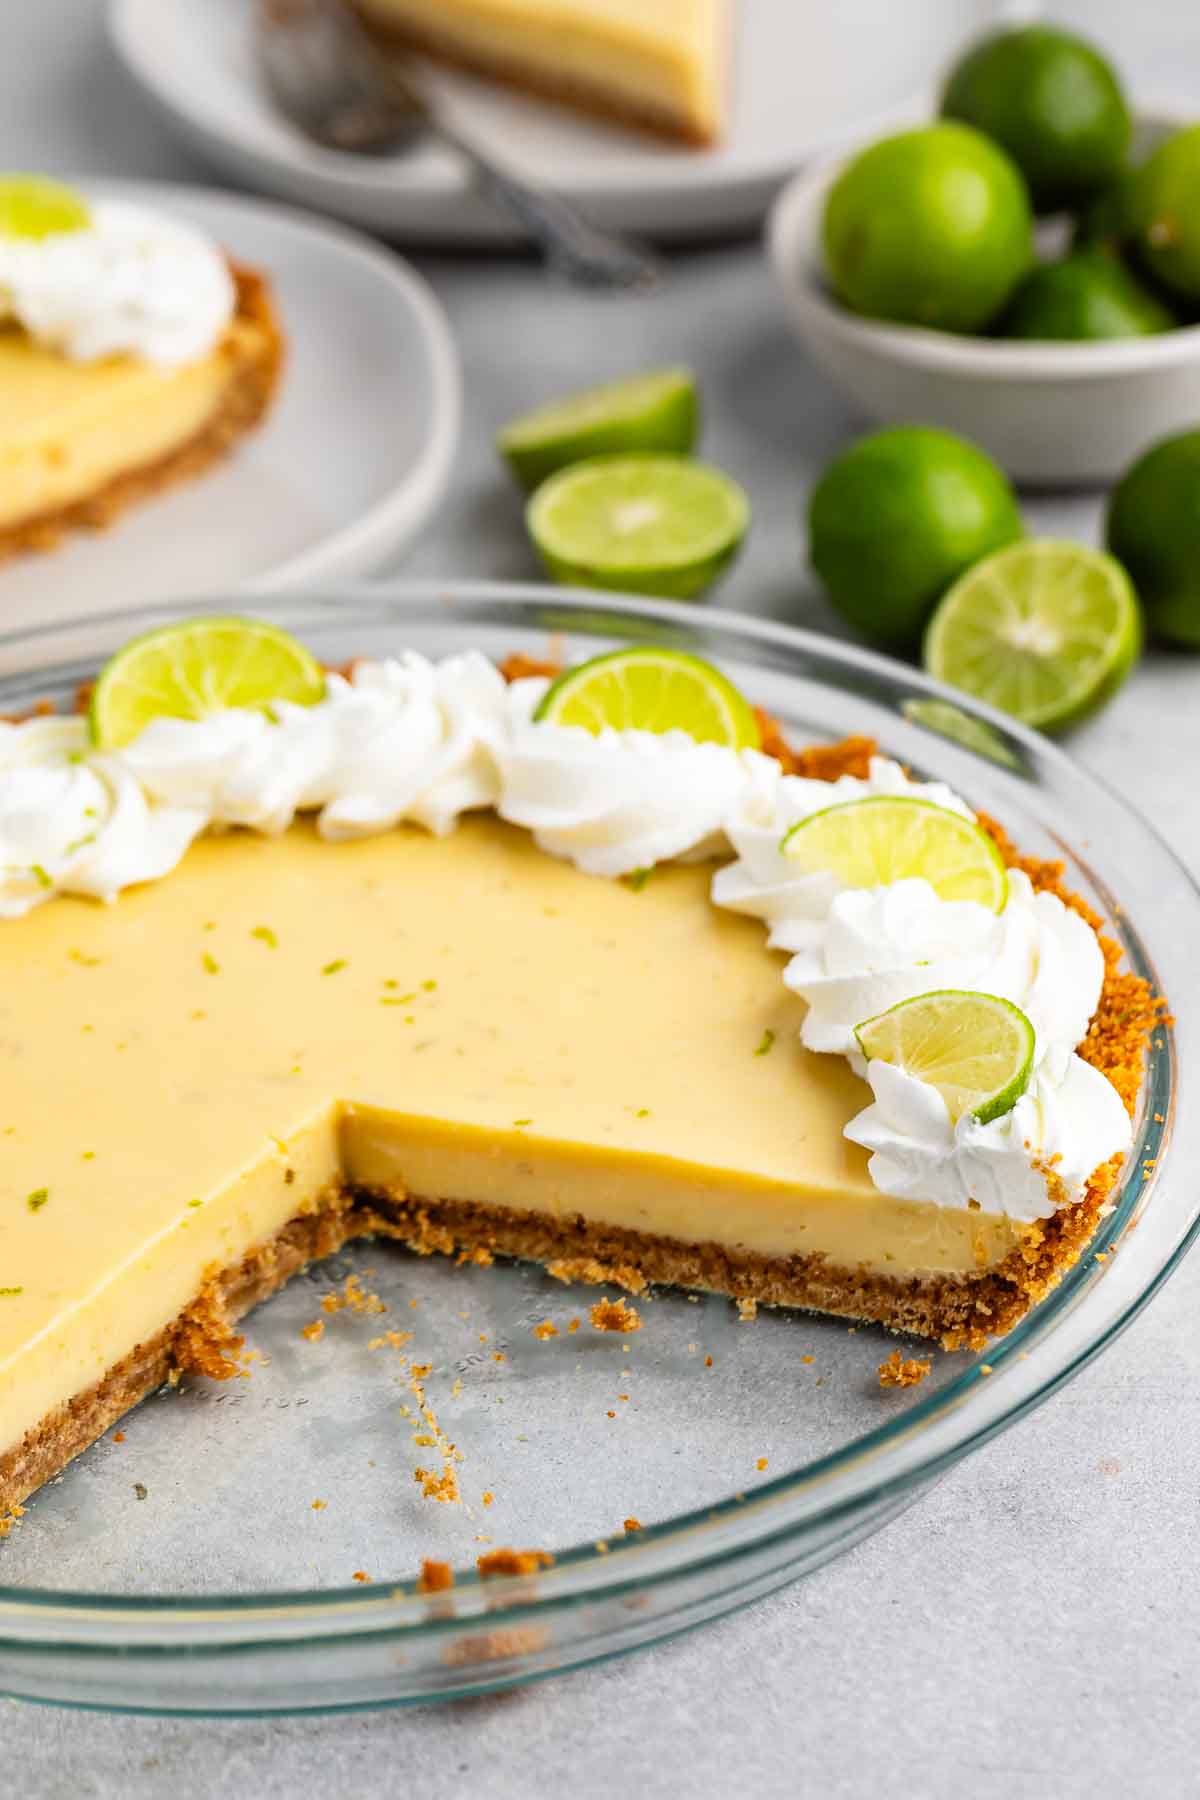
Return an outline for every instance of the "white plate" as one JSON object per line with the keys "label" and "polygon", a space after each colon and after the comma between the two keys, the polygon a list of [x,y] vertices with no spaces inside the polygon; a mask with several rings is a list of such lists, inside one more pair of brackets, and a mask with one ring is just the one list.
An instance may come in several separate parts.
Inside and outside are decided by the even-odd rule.
{"label": "white plate", "polygon": [[86,190],[141,201],[195,221],[234,256],[268,274],[279,303],[289,351],[276,403],[267,421],[214,470],[125,512],[108,532],[74,534],[52,552],[24,557],[0,567],[0,618],[6,628],[47,622],[85,610],[101,611],[225,588],[279,591],[371,573],[396,554],[423,525],[443,492],[458,437],[461,407],[458,359],[444,315],[425,283],[403,261],[339,227],[304,219],[279,206],[198,189],[83,180]]}
{"label": "white plate", "polygon": [[[685,236],[753,226],[782,180],[813,152],[831,147],[925,86],[934,70],[1001,10],[996,0],[838,0],[732,0],[736,19],[730,123],[725,143],[709,152],[677,148],[624,129],[611,128],[462,76],[437,76],[439,91],[462,125],[522,169],[580,203],[596,223],[664,236]],[[444,242],[505,241],[512,236],[504,220],[472,188],[467,169],[453,153],[428,143],[391,158],[369,159],[328,152],[311,145],[275,114],[254,79],[249,40],[250,0],[108,0],[111,37],[127,68],[186,138],[225,171],[290,199],[305,202],[382,232]]]}

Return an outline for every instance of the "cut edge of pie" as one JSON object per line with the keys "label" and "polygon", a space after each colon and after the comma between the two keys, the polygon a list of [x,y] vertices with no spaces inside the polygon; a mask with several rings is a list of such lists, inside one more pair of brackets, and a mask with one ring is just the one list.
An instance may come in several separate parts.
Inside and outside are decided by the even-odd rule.
{"label": "cut edge of pie", "polygon": [[269,282],[258,272],[231,260],[230,269],[235,285],[235,313],[223,338],[211,355],[228,359],[231,367],[217,406],[200,430],[152,461],[119,472],[86,496],[0,526],[0,563],[24,554],[54,550],[71,531],[107,529],[129,507],[200,475],[231,452],[242,437],[262,422],[274,398],[285,359],[286,341]]}

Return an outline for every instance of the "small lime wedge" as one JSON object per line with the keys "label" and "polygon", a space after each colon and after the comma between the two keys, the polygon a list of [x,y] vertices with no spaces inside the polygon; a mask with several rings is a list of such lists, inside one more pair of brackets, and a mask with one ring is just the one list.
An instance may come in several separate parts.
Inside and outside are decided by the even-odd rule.
{"label": "small lime wedge", "polygon": [[710,585],[735,555],[750,519],[747,497],[737,483],[715,469],[672,455],[616,455],[591,458],[561,471],[543,484],[529,503],[526,516],[529,532],[551,576],[568,583],[608,589],[633,590],[666,597],[692,598]]}
{"label": "small lime wedge", "polygon": [[945,1101],[953,1123],[967,1114],[984,1124],[1009,1112],[1029,1085],[1035,1048],[1035,1030],[1022,1010],[1000,997],[960,990],[938,990],[902,1002],[855,1027],[855,1036],[867,1060],[881,1060],[936,1088]]}
{"label": "small lime wedge", "polygon": [[40,240],[54,234],[83,230],[90,224],[91,214],[84,198],[67,185],[41,176],[25,174],[0,174],[0,237]]}
{"label": "small lime wedge", "polygon": [[309,652],[286,632],[258,620],[225,616],[202,616],[145,633],[118,651],[101,672],[91,697],[90,718],[93,740],[102,748],[118,748],[132,741],[154,719],[166,717],[195,720],[229,708],[263,708],[280,699],[307,706],[322,699],[326,685],[323,670]]}
{"label": "small lime wedge", "polygon": [[648,372],[575,393],[512,420],[498,435],[497,446],[519,483],[529,492],[562,467],[595,455],[622,452],[662,452],[686,454],[693,450],[698,430],[699,405],[695,377],[684,367]]}
{"label": "small lime wedge", "polygon": [[831,806],[803,819],[782,838],[781,851],[807,873],[830,872],[847,888],[870,889],[913,878],[924,878],[943,900],[976,902],[998,913],[1005,904],[1008,891],[1007,874],[997,847],[982,829],[961,814],[919,798],[876,796]]}
{"label": "small lime wedge", "polygon": [[991,554],[968,571],[944,596],[930,622],[924,642],[924,665],[935,677],[1044,730],[1070,725],[1102,706],[1117,689],[1138,657],[1142,636],[1139,610],[1130,579],[1113,556],[1070,542],[1026,540]]}
{"label": "small lime wedge", "polygon": [[698,741],[718,743],[737,749],[760,746],[760,733],[753,710],[735,686],[721,672],[703,660],[683,652],[653,648],[631,648],[598,656],[564,673],[549,687],[534,716],[540,721],[579,727],[592,731],[633,729],[661,733],[679,729]]}

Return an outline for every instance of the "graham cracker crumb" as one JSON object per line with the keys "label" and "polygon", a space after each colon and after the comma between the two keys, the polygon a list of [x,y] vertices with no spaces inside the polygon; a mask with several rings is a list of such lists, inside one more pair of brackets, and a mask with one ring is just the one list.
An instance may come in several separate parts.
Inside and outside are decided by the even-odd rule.
{"label": "graham cracker crumb", "polygon": [[878,1366],[877,1374],[881,1388],[907,1388],[920,1384],[932,1370],[932,1360],[915,1358],[904,1359],[900,1350],[896,1348],[887,1359]]}
{"label": "graham cracker crumb", "polygon": [[490,1490],[485,1490],[481,1496],[482,1504],[486,1507],[490,1507],[494,1501],[494,1493]]}
{"label": "graham cracker crumb", "polygon": [[764,1456],[760,1456],[756,1461],[756,1469],[760,1472],[764,1471],[769,1467],[768,1458]]}
{"label": "graham cracker crumb", "polygon": [[546,1341],[558,1336],[558,1329],[552,1321],[544,1320],[534,1327],[532,1334],[535,1338],[541,1341]]}
{"label": "graham cracker crumb", "polygon": [[588,1314],[592,1328],[602,1332],[631,1333],[641,1328],[643,1322],[636,1310],[622,1299],[613,1300],[604,1299],[595,1303]]}
{"label": "graham cracker crumb", "polygon": [[756,1318],[758,1307],[757,1301],[751,1297],[739,1297],[737,1301],[738,1316],[741,1322],[750,1322]]}
{"label": "graham cracker crumb", "polygon": [[302,1328],[300,1335],[307,1340],[316,1341],[322,1337],[325,1329],[324,1320],[317,1318]]}
{"label": "graham cracker crumb", "polygon": [[352,1578],[356,1583],[365,1584],[370,1583],[372,1578],[363,1570],[357,1570],[352,1573]]}
{"label": "graham cracker crumb", "polygon": [[454,1586],[454,1573],[450,1564],[444,1561],[423,1559],[417,1582],[417,1592],[422,1595],[447,1591]]}
{"label": "graham cracker crumb", "polygon": [[628,1534],[639,1532],[644,1529],[641,1521],[633,1516],[628,1516],[623,1522],[623,1529]]}
{"label": "graham cracker crumb", "polygon": [[589,1256],[556,1259],[547,1264],[547,1273],[566,1284],[580,1283],[586,1285],[612,1285],[620,1287],[633,1294],[640,1295],[646,1291],[648,1284],[641,1271],[631,1265],[606,1263]]}
{"label": "graham cracker crumb", "polygon": [[311,1502],[311,1510],[318,1511],[326,1509],[327,1503],[324,1499],[317,1498]]}
{"label": "graham cracker crumb", "polygon": [[440,1473],[419,1468],[414,1470],[414,1478],[421,1487],[423,1496],[445,1504],[457,1504],[461,1497],[456,1472],[451,1462],[447,1460]]}
{"label": "graham cracker crumb", "polygon": [[551,1566],[554,1561],[553,1555],[543,1550],[535,1549],[520,1551],[505,1547],[486,1552],[477,1558],[477,1568],[480,1575],[485,1578],[504,1575],[529,1575]]}

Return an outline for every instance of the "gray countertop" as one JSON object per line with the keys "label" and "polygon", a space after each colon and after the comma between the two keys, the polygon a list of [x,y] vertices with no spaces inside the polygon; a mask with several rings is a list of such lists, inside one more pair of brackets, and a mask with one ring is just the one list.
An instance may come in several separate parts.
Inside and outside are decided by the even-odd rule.
{"label": "gray countertop", "polygon": [[[620,1662],[510,1694],[414,1712],[266,1721],[155,1720],[98,1716],[0,1701],[0,1746],[11,1792],[24,1796],[286,1796],[480,1793],[502,1800],[543,1790],[573,1795],[689,1793],[958,1796],[1181,1794],[1196,1792],[1194,1688],[1200,1649],[1200,1574],[1194,1554],[1200,1426],[1200,1260],[1194,1257],[1120,1343],[1040,1411],[964,1464],[889,1528],[803,1583],[699,1633]],[[799,516],[805,490],[822,463],[857,425],[787,338],[755,244],[680,255],[670,290],[651,301],[603,303],[553,291],[521,260],[418,258],[448,310],[464,359],[468,415],[449,499],[403,567],[411,575],[534,575],[511,494],[496,476],[489,442],[494,425],[535,398],[625,368],[685,357],[701,371],[709,406],[708,453],[746,482],[756,513],[752,540],[722,602],[829,630],[837,625],[804,574]],[[69,0],[1,0],[0,165],[203,179],[129,90],[104,49],[97,11]],[[1200,661],[1152,654],[1111,708],[1074,738],[1074,752],[1153,819],[1193,870],[1200,869],[1200,814],[1193,801],[1200,750]],[[1143,5],[1134,19],[1108,0],[1100,10],[1153,70],[1182,97],[1200,67],[1194,4]],[[1028,505],[1034,530],[1094,538],[1100,502],[1076,497]]]}

